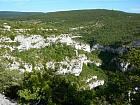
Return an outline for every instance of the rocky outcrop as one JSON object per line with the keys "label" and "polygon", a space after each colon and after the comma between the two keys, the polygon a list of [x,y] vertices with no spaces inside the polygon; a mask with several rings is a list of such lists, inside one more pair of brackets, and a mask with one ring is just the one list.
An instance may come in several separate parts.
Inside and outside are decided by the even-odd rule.
{"label": "rocky outcrop", "polygon": [[104,80],[99,80],[98,81],[97,76],[92,76],[92,77],[86,80],[86,82],[88,85],[90,89],[92,89],[99,86],[104,85]]}
{"label": "rocky outcrop", "polygon": [[[55,67],[57,70],[57,74],[63,74],[64,75],[70,73],[70,74],[74,74],[75,76],[79,76],[82,71],[83,67],[83,64],[88,64],[86,63],[90,62],[84,54],[82,54],[77,57],[78,58],[72,59],[70,60],[66,58],[64,61],[58,62],[48,62],[47,65],[48,68],[55,69]],[[56,68],[57,67],[54,65],[57,65],[55,64],[60,65]]]}
{"label": "rocky outcrop", "polygon": [[130,63],[126,62],[121,62],[119,65],[119,69],[124,72],[128,70]]}
{"label": "rocky outcrop", "polygon": [[32,48],[38,48],[36,49],[47,47],[45,46],[50,46],[51,44],[55,44],[60,43],[72,46],[73,47],[78,50],[82,50],[88,52],[90,52],[91,51],[90,46],[90,45],[84,43],[78,42],[73,40],[73,38],[76,38],[76,36],[74,37],[75,36],[71,36],[68,34],[61,34],[60,36],[56,36],[54,35],[50,36],[45,39],[40,35],[35,35],[27,36],[21,35],[17,35],[14,40],[9,39],[11,38],[4,37],[0,38],[0,42],[8,43],[17,42],[20,44],[17,46],[9,47],[11,46],[0,45],[0,47],[8,48],[12,49],[10,50],[12,51],[16,49],[20,50],[18,51],[23,51],[28,50]]}
{"label": "rocky outcrop", "polygon": [[105,46],[98,44],[96,44],[92,46],[91,51],[100,50],[100,51],[113,53],[121,55],[129,50],[127,49],[129,48],[124,47],[120,47],[114,48],[110,46]]}
{"label": "rocky outcrop", "polygon": [[0,105],[18,105],[16,102],[12,101],[11,101],[6,97],[4,95],[0,94]]}
{"label": "rocky outcrop", "polygon": [[4,29],[2,30],[7,31],[11,31],[11,26],[6,23],[3,24]]}

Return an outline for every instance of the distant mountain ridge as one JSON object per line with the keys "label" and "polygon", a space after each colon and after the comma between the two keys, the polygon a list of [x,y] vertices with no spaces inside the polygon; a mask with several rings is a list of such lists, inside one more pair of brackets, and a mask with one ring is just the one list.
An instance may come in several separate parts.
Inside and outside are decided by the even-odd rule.
{"label": "distant mountain ridge", "polygon": [[[133,41],[137,39],[140,39],[140,14],[134,13],[129,13],[121,11],[112,10],[100,9],[91,9],[87,10],[76,10],[66,11],[50,12],[46,13],[40,12],[0,12],[0,19],[3,19],[13,21],[17,21],[31,23],[35,24],[38,23],[42,24],[41,28],[44,25],[48,27],[53,27],[57,29],[66,33],[70,33],[83,36],[81,40],[85,42],[91,44],[94,42],[104,44],[106,45],[111,43],[117,43],[115,42],[121,43],[119,42],[125,43]],[[82,26],[82,29],[75,30],[72,32],[68,32],[72,29],[74,29],[81,28]]]}
{"label": "distant mountain ridge", "polygon": [[24,12],[10,11],[0,11],[0,18],[9,18],[22,16],[26,16],[35,15],[42,14],[42,12]]}
{"label": "distant mountain ridge", "polygon": [[90,13],[95,14],[93,13],[98,14],[102,14],[106,13],[109,14],[107,13],[111,14],[109,13],[118,14],[118,13],[125,14],[139,14],[137,13],[128,13],[121,11],[113,10],[99,9],[86,9],[84,10],[76,10],[62,11],[50,12],[46,13],[40,12],[26,12],[12,11],[0,11],[0,18],[8,18],[17,17],[21,16],[19,17],[25,16],[29,17],[33,15],[37,15],[35,16],[40,15],[41,15],[42,18],[42,14],[44,16],[48,15],[46,16],[51,17],[64,17],[69,15],[67,14],[71,15],[75,14],[80,15],[78,14],[84,15],[82,14],[88,15],[92,14]]}

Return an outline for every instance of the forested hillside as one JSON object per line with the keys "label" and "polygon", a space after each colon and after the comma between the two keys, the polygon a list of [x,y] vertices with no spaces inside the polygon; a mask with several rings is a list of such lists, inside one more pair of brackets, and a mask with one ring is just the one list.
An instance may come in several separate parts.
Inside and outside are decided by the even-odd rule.
{"label": "forested hillside", "polygon": [[132,13],[128,13],[120,11],[99,9],[93,10],[81,10],[65,11],[45,13],[8,12],[0,12],[0,93],[11,99],[15,100],[17,104],[26,105],[140,105],[140,14]]}
{"label": "forested hillside", "polygon": [[39,12],[23,12],[9,11],[0,11],[0,18],[4,19],[7,18],[13,18],[27,16],[29,16],[32,15],[30,16],[35,15],[39,15],[43,13]]}
{"label": "forested hillside", "polygon": [[25,16],[29,16],[32,15],[30,16],[35,15],[39,15],[43,13],[39,12],[24,12],[10,11],[0,11],[0,17],[1,19],[10,18],[21,17]]}
{"label": "forested hillside", "polygon": [[140,15],[138,14],[126,13],[121,11],[107,10],[98,9],[96,10],[83,10],[67,11],[57,12],[37,14],[34,13],[34,15],[26,16],[28,14],[33,14],[31,13],[22,13],[20,14],[25,14],[25,16],[21,16],[16,18],[11,19],[13,20],[26,21],[34,21],[42,23],[52,27],[55,27],[66,32],[70,32],[75,34],[81,35],[83,36],[82,40],[86,42],[91,44],[94,42],[105,44],[122,43],[128,43],[135,39],[139,38],[140,28],[139,29],[140,23]]}

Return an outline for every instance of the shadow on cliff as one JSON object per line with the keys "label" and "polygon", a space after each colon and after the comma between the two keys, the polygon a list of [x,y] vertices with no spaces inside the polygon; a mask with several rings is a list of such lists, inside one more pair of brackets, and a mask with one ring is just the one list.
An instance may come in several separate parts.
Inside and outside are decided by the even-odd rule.
{"label": "shadow on cliff", "polygon": [[102,60],[102,64],[101,68],[105,70],[106,70],[116,71],[117,67],[116,69],[116,63],[115,65],[114,58],[115,60],[118,56],[118,54],[116,54],[106,51],[101,51],[99,55],[97,56]]}

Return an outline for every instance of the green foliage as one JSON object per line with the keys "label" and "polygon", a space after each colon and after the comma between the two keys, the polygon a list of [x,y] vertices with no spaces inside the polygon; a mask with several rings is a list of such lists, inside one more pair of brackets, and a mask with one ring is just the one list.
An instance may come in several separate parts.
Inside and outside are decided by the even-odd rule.
{"label": "green foliage", "polygon": [[109,72],[108,75],[108,81],[105,87],[103,88],[99,88],[101,89],[97,90],[97,96],[100,97],[102,96],[106,98],[104,99],[112,105],[125,105],[130,104],[132,103],[128,102],[128,91],[131,89],[130,86],[131,85],[130,82],[126,76],[125,78],[125,75],[118,72],[119,73],[115,73]]}
{"label": "green foliage", "polygon": [[50,105],[54,104],[61,105],[90,105],[94,96],[95,96],[95,93],[89,90],[83,90],[79,91],[77,90],[77,86],[76,84],[71,82],[66,78],[62,76],[58,76],[53,74],[54,73],[48,70],[44,70],[46,71],[34,71],[30,73],[25,73],[22,88],[22,90],[19,90],[18,95],[19,93],[20,99],[20,103],[23,104],[28,104],[32,105],[37,104],[46,105],[46,104]]}
{"label": "green foliage", "polygon": [[123,58],[125,59],[133,65],[134,65],[138,68],[136,69],[140,69],[140,48],[135,48],[131,49],[128,53],[129,54],[126,54]]}
{"label": "green foliage", "polygon": [[10,71],[12,70],[5,70],[1,68],[0,69],[0,92],[4,92],[9,88],[13,86],[20,86],[20,85],[22,82],[22,75],[19,71],[15,70]]}
{"label": "green foliage", "polygon": [[[77,51],[81,54],[86,54],[88,58],[94,61],[101,62],[101,60],[103,64],[101,68],[99,68],[92,64],[88,64],[83,66],[83,70],[79,77],[76,77],[72,75],[68,75],[62,76],[56,74],[50,70],[44,70],[28,72],[24,73],[24,77],[22,81],[23,74],[21,74],[17,71],[13,70],[14,71],[2,69],[8,64],[13,61],[3,58],[2,56],[7,53],[19,58],[24,61],[33,65],[40,64],[45,65],[47,61],[52,61],[59,62],[63,60],[67,57],[70,59],[76,57],[75,53],[75,49],[69,46],[58,44],[56,45],[52,44],[51,46],[40,49],[30,49],[30,50],[21,52],[15,51],[11,54],[10,50],[6,48],[1,49],[0,54],[1,58],[0,67],[0,92],[4,91],[6,95],[16,94],[17,90],[20,100],[20,104],[27,105],[33,105],[37,104],[42,105],[99,105],[132,105],[139,105],[140,93],[138,89],[136,94],[131,94],[131,102],[129,102],[128,97],[128,91],[133,91],[135,87],[140,88],[140,49],[138,48],[131,49],[126,55],[122,55],[121,59],[125,60],[135,67],[133,71],[125,72],[127,73],[118,72],[113,64],[111,63],[112,59],[116,59],[120,56],[109,52],[97,52],[87,53],[83,51]],[[13,41],[17,33],[14,29],[32,29],[27,31],[18,33],[19,34],[28,35],[37,34],[41,35],[45,38],[52,34],[59,35],[65,33],[76,35],[80,35],[83,37],[75,39],[87,43],[91,45],[98,43],[104,45],[111,45],[115,47],[123,45],[127,45],[133,41],[140,38],[140,14],[132,14],[119,11],[107,10],[80,10],[78,11],[72,11],[49,13],[10,13],[4,14],[0,11],[0,17],[5,20],[0,20],[0,36],[3,37],[3,36],[10,37]],[[92,90],[88,90],[85,85],[84,81],[94,75],[98,75],[98,79],[104,79],[106,82],[104,86],[98,87]],[[3,23],[7,23],[12,27],[10,31],[2,31]],[[58,29],[56,30],[50,31],[38,30],[42,28],[45,29]],[[17,43],[6,44],[11,46],[19,44]],[[11,18],[3,18],[3,16],[9,17]],[[71,30],[72,28],[76,28],[76,30]],[[5,45],[6,43],[0,43],[1,44]],[[12,95],[13,98],[16,95]]]}
{"label": "green foliage", "polygon": [[76,56],[75,53],[74,48],[73,48],[69,46],[58,44],[54,45],[51,45],[51,46],[40,49],[31,49],[27,51],[19,52],[18,51],[13,54],[15,56],[22,59],[23,61],[33,64],[39,63],[43,63],[44,64],[45,62],[52,61],[61,61],[65,59],[65,57],[67,57],[71,59]]}
{"label": "green foliage", "polygon": [[[130,62],[130,64],[134,67],[132,71],[127,73],[127,74],[129,78],[130,83],[131,81],[131,87],[133,92],[136,87],[139,88],[140,88],[140,84],[139,86],[140,82],[140,48],[131,48],[133,49],[129,49],[131,50],[121,58],[124,58],[122,59],[128,62]],[[132,103],[132,104],[137,105],[139,105],[140,103],[139,98],[140,100],[140,93],[139,89],[134,91],[137,93],[133,94],[130,95],[132,95],[131,98],[132,100],[133,98]]]}
{"label": "green foliage", "polygon": [[89,78],[92,76],[96,75],[98,78],[98,79],[102,79],[106,80],[107,78],[103,70],[99,68],[98,68],[93,64],[87,64],[89,65],[85,65],[84,64],[83,69],[79,77],[80,79],[81,80]]}
{"label": "green foliage", "polygon": [[10,19],[19,17],[30,16],[37,15],[38,13],[38,15],[43,13],[39,12],[22,12],[8,11],[0,11],[0,19],[6,20],[4,19]]}
{"label": "green foliage", "polygon": [[[84,37],[80,38],[83,41],[92,45],[94,43],[98,43],[106,45],[111,44],[117,42],[123,43],[130,42],[136,39],[140,38],[139,34],[140,32],[139,28],[140,22],[139,20],[140,16],[139,14],[125,13],[125,12],[110,10],[97,9],[93,10],[83,10],[65,11],[49,13],[34,13],[34,15],[31,15],[23,16],[15,18],[7,19],[12,27],[15,28],[30,28],[34,30],[27,32],[29,34],[40,34],[45,36],[46,35],[52,34],[69,33],[76,35],[81,35]],[[48,31],[50,32],[38,31],[37,29],[42,27],[43,28],[56,28],[59,30],[55,31]],[[74,27],[83,27],[83,28],[76,30],[72,31],[69,29]],[[10,21],[13,20],[14,24]]]}
{"label": "green foliage", "polygon": [[23,86],[22,85],[23,90],[21,90],[17,93],[19,94],[21,103],[33,103],[31,104],[35,103],[46,101],[46,103],[48,103],[51,93],[51,89],[49,85],[50,85],[51,81],[50,80],[50,75],[48,74],[45,75],[44,73],[43,75],[39,72],[41,71],[34,71],[31,73],[27,73],[29,72],[24,73]]}
{"label": "green foliage", "polygon": [[[102,69],[107,70],[112,70],[110,71],[116,70],[116,67],[113,63],[112,65],[112,61],[113,59],[118,57],[120,55],[116,54],[115,54],[111,52],[107,52],[101,51],[99,55],[98,56],[102,61]],[[118,70],[117,69],[117,71],[118,71]]]}
{"label": "green foliage", "polygon": [[[60,32],[65,33],[63,32],[67,33],[67,32],[71,33],[75,35],[81,35],[84,37],[80,38],[80,39],[88,43],[93,44],[94,42],[107,45],[110,44],[117,42],[123,43],[125,42],[129,42],[138,38],[140,38],[139,34],[140,32],[139,28],[140,22],[139,20],[140,16],[139,14],[135,14],[122,12],[120,11],[107,10],[99,9],[101,10],[96,9],[94,10],[85,10],[65,11],[50,13],[38,15],[28,16],[17,18],[15,19],[18,20],[31,21],[33,20],[40,21],[40,23],[44,23],[50,26],[58,28],[58,30],[63,30]],[[82,27],[84,28],[72,31],[68,31],[68,30],[73,27]]]}

